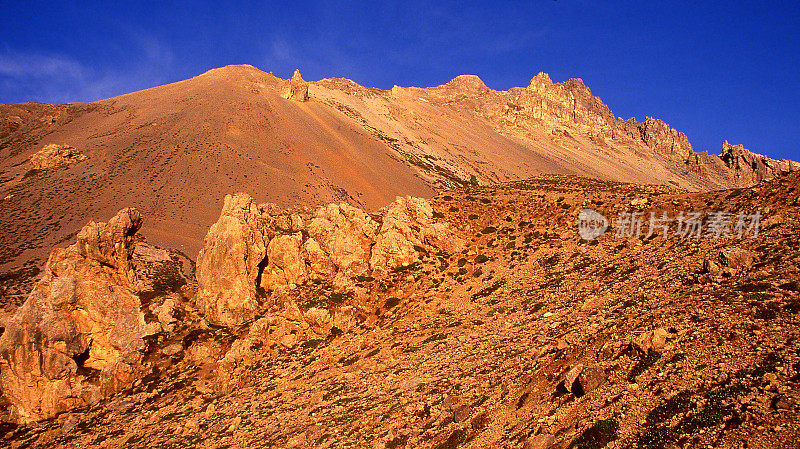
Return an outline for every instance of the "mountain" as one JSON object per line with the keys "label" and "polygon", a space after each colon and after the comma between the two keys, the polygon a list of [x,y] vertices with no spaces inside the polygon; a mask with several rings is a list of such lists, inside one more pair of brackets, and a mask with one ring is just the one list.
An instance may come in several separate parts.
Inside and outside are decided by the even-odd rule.
{"label": "mountain", "polygon": [[27,260],[40,267],[51,247],[69,241],[86,221],[112,215],[121,205],[136,207],[148,217],[142,232],[153,243],[195,255],[227,192],[250,191],[257,200],[288,206],[344,201],[373,211],[401,195],[429,197],[441,189],[519,180],[542,173],[582,175],[603,180],[670,185],[694,191],[746,186],[797,168],[792,162],[772,160],[741,149],[722,157],[694,152],[685,135],[650,117],[643,122],[619,119],[578,79],[554,84],[545,73],[535,76],[528,86],[498,92],[489,88],[475,75],[462,75],[443,85],[429,88],[395,87],[387,91],[362,86],[345,79],[325,79],[308,84],[298,72],[288,81],[250,66],[226,66],[180,82],[91,103],[0,105],[0,227],[0,274],[20,269]]}

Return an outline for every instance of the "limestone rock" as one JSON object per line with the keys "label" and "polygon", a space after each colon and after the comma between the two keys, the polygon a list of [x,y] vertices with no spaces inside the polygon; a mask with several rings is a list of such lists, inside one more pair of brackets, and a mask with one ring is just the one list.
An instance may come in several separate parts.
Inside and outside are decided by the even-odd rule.
{"label": "limestone rock", "polygon": [[133,251],[133,237],[142,225],[142,219],[138,210],[131,208],[126,208],[113,217],[107,224],[91,222],[78,233],[76,247],[85,258],[94,260],[104,265],[117,268],[122,274],[127,274],[129,266],[128,262]]}
{"label": "limestone rock", "polygon": [[139,298],[134,292],[129,269],[134,235],[141,225],[141,217],[136,209],[124,209],[107,223],[90,223],[79,232],[77,243],[65,249],[57,248],[51,254],[45,266],[43,275],[23,305],[9,322],[0,340],[0,379],[3,393],[12,403],[14,419],[24,423],[46,418],[75,407],[94,403],[102,397],[127,387],[135,377],[146,344],[143,339],[145,324]]}
{"label": "limestone rock", "polygon": [[73,147],[68,145],[48,144],[30,158],[30,164],[33,169],[43,170],[70,165],[89,158]]}
{"label": "limestone rock", "polygon": [[303,102],[309,99],[308,89],[309,87],[308,83],[303,80],[299,70],[295,70],[292,77],[285,82],[281,90],[281,97],[288,99]]}
{"label": "limestone rock", "polygon": [[[374,217],[360,209],[345,203],[320,207],[314,214],[301,210],[279,211],[275,205],[256,205],[245,193],[226,197],[221,216],[208,232],[197,262],[198,308],[209,322],[222,325],[239,325],[255,317],[262,301],[271,295],[269,304],[281,304],[285,291],[308,281],[329,282],[335,292],[352,293],[354,298],[366,296],[368,292],[356,285],[355,278],[379,276],[397,268],[415,263],[427,247],[440,245],[451,247],[456,240],[448,226],[433,221],[433,208],[427,200],[410,197],[398,197],[396,201]],[[327,333],[331,326],[321,325],[320,329]]]}
{"label": "limestone rock", "polygon": [[273,238],[269,243],[267,249],[267,256],[268,264],[263,273],[261,279],[261,287],[267,290],[272,290],[279,285],[287,285],[292,284],[297,285],[303,283],[307,278],[305,264],[301,254],[302,236],[300,232],[289,235],[280,235]]}
{"label": "limestone rock", "polygon": [[314,333],[321,336],[326,336],[329,334],[332,327],[332,322],[330,314],[327,310],[318,308],[312,308],[305,312],[305,319]]}
{"label": "limestone rock", "polygon": [[379,273],[411,264],[419,260],[419,255],[416,249],[422,245],[424,239],[423,230],[429,226],[433,213],[430,203],[423,199],[408,197],[399,197],[387,209],[383,217],[383,221],[376,237],[370,260],[371,268]]}
{"label": "limestone rock", "polygon": [[302,250],[302,256],[308,265],[308,275],[311,280],[319,280],[331,278],[336,274],[336,267],[331,260],[327,253],[323,251],[319,243],[313,238],[308,238],[303,245]]}
{"label": "limestone rock", "polygon": [[237,324],[252,318],[259,305],[256,288],[256,283],[260,270],[259,266],[266,256],[266,246],[259,212],[251,197],[245,194],[226,195],[220,218],[210,229],[205,238],[204,248],[198,253],[196,274],[199,289],[197,301],[198,307],[209,322],[220,324]]}
{"label": "limestone rock", "polygon": [[308,228],[309,235],[317,241],[322,249],[328,254],[331,260],[338,269],[349,276],[368,275],[371,248],[373,244],[378,225],[366,212],[345,203],[340,204],[332,204],[318,209]]}

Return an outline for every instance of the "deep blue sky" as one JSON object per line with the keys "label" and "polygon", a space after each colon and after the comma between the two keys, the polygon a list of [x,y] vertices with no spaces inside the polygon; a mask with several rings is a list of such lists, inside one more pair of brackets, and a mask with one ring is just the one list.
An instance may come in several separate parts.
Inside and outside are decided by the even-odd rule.
{"label": "deep blue sky", "polygon": [[724,138],[773,157],[800,158],[800,1],[700,2],[539,0],[499,4],[439,1],[428,4],[408,1],[349,3],[321,2],[244,2],[240,5],[222,5],[218,2],[108,2],[111,6],[81,2],[0,1],[0,103],[31,101],[61,102],[95,100],[191,77],[212,68],[229,64],[248,63],[286,78],[296,66],[308,80],[337,76],[350,78],[361,84],[386,89],[398,85],[430,86],[441,84],[461,73],[477,74],[494,90],[526,85],[539,70],[549,73],[556,82],[579,76],[618,116],[643,118],[647,115],[660,118],[687,134],[695,149],[718,153]]}

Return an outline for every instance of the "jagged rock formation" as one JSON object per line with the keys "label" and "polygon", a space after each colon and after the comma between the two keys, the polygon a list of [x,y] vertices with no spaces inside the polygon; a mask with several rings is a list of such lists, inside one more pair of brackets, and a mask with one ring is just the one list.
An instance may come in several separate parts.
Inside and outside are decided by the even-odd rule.
{"label": "jagged rock formation", "polygon": [[738,186],[749,186],[763,181],[772,179],[800,169],[800,165],[795,162],[783,159],[779,160],[775,160],[762,155],[751,152],[742,145],[730,145],[726,139],[722,145],[722,151],[720,158],[724,161],[725,165],[733,171],[733,175],[736,181]]}
{"label": "jagged rock formation", "polygon": [[595,97],[581,79],[572,79],[563,83],[554,84],[548,75],[540,72],[536,77],[532,78],[527,88],[514,88],[509,91],[511,95],[511,101],[508,105],[508,112],[516,121],[520,119],[520,113],[538,120],[550,127],[555,127],[563,123],[571,123],[599,131],[598,127],[607,127],[614,119],[610,111],[599,98]]}
{"label": "jagged rock formation", "polygon": [[257,309],[256,291],[259,265],[267,252],[261,213],[248,195],[227,195],[225,199],[223,209],[219,219],[211,228],[206,237],[205,244],[197,258],[197,278],[200,294],[198,301],[201,312],[212,322],[233,323],[248,319],[248,315]]}
{"label": "jagged rock formation", "polygon": [[30,165],[32,169],[42,170],[66,166],[87,159],[87,156],[81,153],[73,147],[68,145],[50,144],[44,147],[30,158]]}
{"label": "jagged rock formation", "polygon": [[[165,331],[158,321],[146,322],[139,292],[150,291],[168,275],[185,283],[185,279],[164,261],[163,251],[135,242],[135,235],[142,223],[141,214],[135,209],[128,208],[122,210],[106,223],[91,222],[78,233],[76,243],[65,249],[55,248],[49,257],[42,277],[15,316],[6,323],[0,342],[0,379],[3,395],[13,404],[12,417],[19,422],[29,422],[50,417],[64,411],[94,403],[102,398],[129,386],[141,370],[140,362],[147,347],[146,337]],[[134,265],[135,248],[142,265],[150,268],[137,274]],[[163,309],[160,317],[167,329],[170,325],[169,312]]]}
{"label": "jagged rock formation", "polygon": [[299,70],[295,70],[291,79],[287,80],[281,90],[281,94],[284,98],[301,102],[308,101],[309,97],[308,90],[308,83],[303,80]]}
{"label": "jagged rock formation", "polygon": [[197,260],[198,306],[210,323],[236,326],[253,318],[269,292],[286,288],[291,289],[308,281],[328,281],[340,292],[355,292],[354,278],[383,277],[393,270],[411,265],[419,260],[420,252],[432,247],[451,252],[458,248],[459,240],[453,236],[446,224],[434,222],[432,208],[425,199],[400,197],[380,214],[373,216],[345,203],[324,205],[312,213],[306,209],[282,210],[271,204],[256,205],[250,195],[240,194],[226,196],[220,219],[211,227]]}
{"label": "jagged rock formation", "polygon": [[641,123],[632,118],[625,121],[618,121],[617,125],[632,138],[639,138],[650,148],[664,154],[673,156],[680,160],[682,157],[687,159],[695,154],[685,134],[677,131],[661,120],[649,117],[646,117],[645,122]]}

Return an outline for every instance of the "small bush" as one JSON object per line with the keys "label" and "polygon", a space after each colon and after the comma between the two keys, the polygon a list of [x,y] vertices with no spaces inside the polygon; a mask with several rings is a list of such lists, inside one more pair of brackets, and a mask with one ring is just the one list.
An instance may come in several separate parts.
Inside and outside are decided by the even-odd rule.
{"label": "small bush", "polygon": [[569,448],[586,449],[598,449],[604,447],[609,443],[617,439],[620,426],[617,420],[613,418],[599,421],[586,430],[570,444]]}
{"label": "small bush", "polygon": [[675,436],[669,428],[660,427],[649,429],[637,439],[637,447],[644,449],[663,449],[669,443],[675,440]]}

